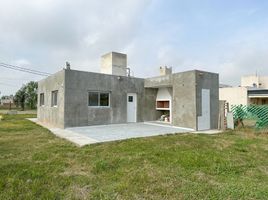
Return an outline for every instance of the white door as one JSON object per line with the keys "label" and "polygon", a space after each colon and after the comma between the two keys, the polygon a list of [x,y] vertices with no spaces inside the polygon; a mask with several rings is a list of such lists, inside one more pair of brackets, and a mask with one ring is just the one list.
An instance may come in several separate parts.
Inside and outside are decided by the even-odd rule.
{"label": "white door", "polygon": [[201,102],[202,115],[198,117],[198,130],[206,130],[210,129],[210,90],[208,89],[202,89],[202,95],[201,99],[202,103]]}
{"label": "white door", "polygon": [[127,96],[127,122],[137,122],[137,97],[136,93],[128,93]]}

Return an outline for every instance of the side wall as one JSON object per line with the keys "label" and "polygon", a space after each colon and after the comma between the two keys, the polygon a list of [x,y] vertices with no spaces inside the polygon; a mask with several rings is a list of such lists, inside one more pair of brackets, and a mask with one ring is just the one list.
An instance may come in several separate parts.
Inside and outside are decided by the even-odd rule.
{"label": "side wall", "polygon": [[[217,129],[218,127],[219,106],[219,78],[218,74],[214,73],[207,72],[201,71],[195,71],[196,79],[196,100],[197,118],[199,117],[197,116],[202,116],[202,89],[208,89],[210,92],[210,129]],[[198,128],[199,127],[195,128],[198,129]]]}
{"label": "side wall", "polygon": [[[127,93],[137,93],[137,120],[138,122],[154,120],[156,113],[152,112],[151,107],[155,106],[156,91],[144,88],[144,79],[135,78],[131,77],[117,76],[95,73],[70,70],[66,70],[65,85],[65,127],[79,126],[96,125],[119,123],[127,123]],[[110,107],[104,108],[105,107],[99,108],[88,107],[88,91],[99,91],[110,92]]]}
{"label": "side wall", "polygon": [[[38,121],[49,124],[49,125],[57,127],[64,128],[64,79],[64,75],[65,71],[63,70],[42,80],[38,82],[38,98],[37,111],[37,115]],[[54,107],[51,106],[51,92],[57,90],[58,90],[58,105]],[[40,107],[40,93],[44,93],[44,105]]]}
{"label": "side wall", "polygon": [[228,102],[230,106],[233,105],[240,105],[240,104],[244,105],[248,105],[248,99],[247,88],[243,87],[232,87],[230,88],[219,88],[219,98],[220,100],[224,100]]}
{"label": "side wall", "polygon": [[189,72],[185,72],[173,74],[173,91],[172,112],[172,121],[173,125],[177,126],[191,128],[196,130],[196,80],[195,71],[187,71]]}

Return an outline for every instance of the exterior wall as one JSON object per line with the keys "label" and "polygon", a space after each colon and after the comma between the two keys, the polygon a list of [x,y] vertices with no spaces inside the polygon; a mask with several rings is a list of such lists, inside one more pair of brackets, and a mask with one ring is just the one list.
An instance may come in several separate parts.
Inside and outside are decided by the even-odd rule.
{"label": "exterior wall", "polygon": [[252,75],[250,76],[242,76],[241,79],[241,87],[253,87],[254,82],[255,83],[257,88],[268,89],[268,76],[260,76]]}
{"label": "exterior wall", "polygon": [[260,84],[259,88],[268,89],[268,76],[260,76],[259,78],[259,82],[261,85]]}
{"label": "exterior wall", "polygon": [[241,87],[253,87],[253,83],[254,85],[255,83],[257,88],[259,85],[259,77],[254,75],[252,76],[242,76],[241,79]]}
{"label": "exterior wall", "polygon": [[110,53],[103,55],[101,58],[101,64],[100,73],[108,74],[112,74],[112,53]]}
{"label": "exterior wall", "polygon": [[173,83],[173,75],[171,74],[172,75],[161,76],[149,78],[145,79],[145,83],[144,84],[145,88],[151,88],[168,87],[172,87]]}
{"label": "exterior wall", "polygon": [[156,110],[156,102],[158,90],[158,88],[145,88],[144,92],[143,105],[143,121],[155,121],[159,119],[161,117],[162,113],[161,111]]}
{"label": "exterior wall", "polygon": [[126,76],[127,70],[127,56],[128,55],[115,52],[111,52],[111,53],[106,54],[101,57],[101,73],[113,75]]}
{"label": "exterior wall", "polygon": [[[155,105],[157,97],[158,88],[168,87],[172,96],[171,114],[172,118],[172,125],[197,129],[197,119],[202,112],[201,89],[210,89],[210,110],[211,128],[216,128],[218,119],[218,106],[219,100],[218,95],[218,74],[198,71],[195,70],[163,76],[145,79],[121,76],[108,75],[104,74],[71,70],[63,70],[39,82],[38,87],[38,120],[61,128],[77,126],[98,125],[118,123],[127,123],[127,93],[137,93],[137,122],[152,121],[159,119],[161,115],[161,111],[156,110]],[[110,107],[88,107],[88,91],[110,92]],[[58,89],[58,107],[51,107],[51,92]],[[45,93],[45,105],[40,107],[40,93]]]}
{"label": "exterior wall", "polygon": [[[202,89],[208,89],[210,92],[210,128],[213,129],[217,129],[218,127],[219,106],[219,78],[218,74],[208,72],[200,71],[195,71],[196,79],[196,101],[197,113],[197,117],[202,115]],[[198,127],[195,128],[198,129]]]}
{"label": "exterior wall", "polygon": [[[63,128],[64,128],[64,102],[65,96],[64,98],[65,93],[64,89],[65,77],[64,79],[65,74],[65,70],[63,70],[42,80],[38,82],[38,94],[37,113],[37,117],[40,122],[46,123],[52,126]],[[55,90],[58,90],[58,104],[56,107],[52,107],[51,104],[51,92]],[[40,107],[40,93],[44,93],[44,105]]]}
{"label": "exterior wall", "polygon": [[127,55],[125,54],[114,52],[112,52],[112,62],[113,66],[112,73],[114,75],[126,76],[127,59]]}
{"label": "exterior wall", "polygon": [[[96,73],[78,71],[70,70],[66,70],[65,85],[65,127],[95,125],[118,123],[127,123],[127,93],[137,93],[137,122],[156,120],[157,112],[151,109],[151,105],[155,106],[154,102],[155,102],[156,91],[148,89],[144,90],[144,79],[125,77],[121,77]],[[110,107],[106,108],[100,108],[88,107],[88,91],[103,91],[110,92]]]}
{"label": "exterior wall", "polygon": [[234,87],[230,88],[219,88],[219,98],[220,100],[224,100],[228,102],[230,106],[233,105],[240,105],[240,104],[244,105],[248,105],[249,102],[248,97],[247,88],[245,87]]}
{"label": "exterior wall", "polygon": [[196,81],[195,72],[193,71],[187,71],[189,72],[185,72],[173,74],[173,89],[172,110],[172,124],[176,126],[185,127],[189,128],[196,129],[196,87],[195,85]]}
{"label": "exterior wall", "polygon": [[[145,88],[153,88],[172,87],[172,104],[171,108],[172,124],[176,126],[191,128],[197,130],[197,118],[202,115],[202,106],[201,93],[202,89],[210,89],[210,124],[211,128],[217,128],[219,108],[219,93],[218,89],[219,85],[219,79],[218,74],[200,71],[194,70],[190,71],[177,73],[170,75],[149,78],[145,80]],[[199,75],[202,74],[202,76]]]}

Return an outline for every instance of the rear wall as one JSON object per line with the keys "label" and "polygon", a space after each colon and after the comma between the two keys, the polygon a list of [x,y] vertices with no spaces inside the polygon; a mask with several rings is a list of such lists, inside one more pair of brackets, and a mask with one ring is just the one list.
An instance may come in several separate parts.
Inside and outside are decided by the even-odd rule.
{"label": "rear wall", "polygon": [[[144,90],[144,79],[130,77],[109,75],[104,74],[71,70],[66,70],[65,79],[65,127],[79,126],[96,125],[119,123],[127,123],[127,93],[137,93],[137,120],[138,122],[154,120],[157,116],[155,109],[151,110],[155,105],[156,90]],[[106,108],[96,108],[88,107],[88,91],[103,91],[110,92],[110,107]]]}

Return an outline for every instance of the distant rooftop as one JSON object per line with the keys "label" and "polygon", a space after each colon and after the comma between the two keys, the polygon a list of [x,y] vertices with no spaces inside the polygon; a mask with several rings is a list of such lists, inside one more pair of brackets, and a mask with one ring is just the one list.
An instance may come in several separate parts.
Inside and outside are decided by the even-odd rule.
{"label": "distant rooftop", "polygon": [[233,87],[233,86],[225,84],[219,84],[219,88],[226,88]]}

